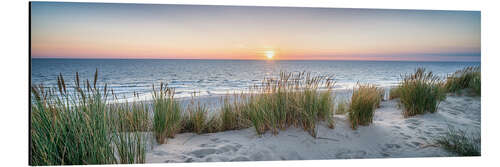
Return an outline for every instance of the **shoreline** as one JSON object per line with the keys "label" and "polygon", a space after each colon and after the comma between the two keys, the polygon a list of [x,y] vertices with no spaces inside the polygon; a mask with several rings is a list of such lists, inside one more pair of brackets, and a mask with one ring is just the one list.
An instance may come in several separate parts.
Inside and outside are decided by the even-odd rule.
{"label": "shoreline", "polygon": [[[235,93],[224,94],[204,95],[192,97],[173,97],[180,104],[182,108],[186,108],[190,103],[194,102],[195,106],[198,102],[202,105],[206,105],[210,113],[215,112],[220,108],[223,102],[224,98],[228,98],[231,102],[235,96],[239,96],[241,94],[237,92]],[[335,96],[334,101],[337,104],[342,101],[349,100],[352,95],[353,88],[345,88],[341,89],[333,89],[331,93]],[[384,100],[388,100],[390,89],[395,87],[393,86],[389,86],[385,87],[380,87],[384,89]],[[152,98],[147,100],[140,100],[128,101],[129,104],[134,102],[139,103],[144,103],[148,105],[152,105]],[[115,103],[109,102],[109,104],[123,104],[127,102],[121,101]],[[319,92],[324,92],[327,90],[319,90]],[[250,93],[246,93],[242,95],[250,95]]]}

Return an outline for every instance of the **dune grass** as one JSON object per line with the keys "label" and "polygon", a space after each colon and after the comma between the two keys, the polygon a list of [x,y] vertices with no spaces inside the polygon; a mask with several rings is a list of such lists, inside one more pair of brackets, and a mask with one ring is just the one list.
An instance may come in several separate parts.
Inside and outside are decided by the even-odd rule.
{"label": "dune grass", "polygon": [[[91,85],[88,79],[82,86],[77,72],[74,85],[70,87],[66,84],[62,75],[57,76],[58,86],[55,88],[48,88],[41,85],[33,85],[31,88],[31,96],[30,161],[30,165],[66,165],[89,164],[135,163],[143,163],[145,154],[144,149],[144,143],[140,140],[141,136],[133,131],[128,133],[130,139],[124,139],[128,136],[122,136],[124,128],[114,122],[116,114],[110,114],[112,105],[108,105],[107,98],[108,94],[107,85],[103,87],[97,85],[98,74],[96,69],[93,83]],[[135,117],[139,119],[147,119],[142,117]],[[135,131],[135,129],[127,129],[128,130]],[[131,148],[126,150],[120,148]]]}
{"label": "dune grass", "polygon": [[443,85],[443,81],[439,77],[435,76],[432,72],[426,72],[424,68],[418,68],[414,74],[407,75],[403,76],[403,80],[397,88],[400,100],[400,103],[403,107],[403,115],[406,117],[413,116],[419,114],[423,114],[428,112],[433,113],[437,111],[438,106],[440,102],[446,98],[446,92]]}
{"label": "dune grass", "polygon": [[156,91],[153,84],[153,88],[153,130],[156,141],[160,144],[165,143],[167,138],[173,138],[182,128],[181,124],[182,118],[181,107],[179,103],[175,100],[173,96],[176,92],[172,89],[166,84],[161,83],[159,89]]}
{"label": "dune grass", "polygon": [[[334,128],[333,114],[334,110],[333,96],[331,90],[334,84],[330,77],[322,76],[316,77],[303,72],[294,74],[290,73],[282,72],[277,79],[266,78],[261,85],[252,87],[252,94],[235,94],[226,96],[221,99],[222,103],[219,112],[208,117],[205,106],[191,104],[184,112],[173,98],[173,90],[165,86],[161,86],[159,91],[155,91],[153,108],[154,108],[153,130],[158,143],[162,143],[168,137],[172,137],[178,132],[210,133],[254,127],[258,134],[262,134],[269,130],[274,134],[290,126],[301,127],[313,136],[316,136],[316,124],[320,121],[326,121],[329,128]],[[325,87],[324,91],[319,90],[320,85]],[[172,127],[180,123],[181,127]],[[186,113],[184,117],[180,113]]]}
{"label": "dune grass", "polygon": [[183,126],[182,131],[193,132],[199,134],[205,132],[207,121],[207,114],[208,110],[206,106],[205,105],[201,105],[199,102],[195,104],[193,99],[191,102],[189,105],[188,104],[186,116],[183,117]]}
{"label": "dune grass", "polygon": [[[134,101],[130,103],[128,101],[124,103],[119,103],[109,104],[108,109],[111,116],[110,123],[116,130],[111,136],[117,152],[119,159],[119,163],[125,164],[129,164],[137,162],[145,163],[146,137],[141,134],[141,132],[146,132],[150,130],[150,121],[149,117],[148,108],[143,102]],[[112,90],[112,95],[115,96],[116,101],[117,99]],[[134,94],[134,97],[138,98],[136,94]]]}
{"label": "dune grass", "polygon": [[[97,70],[92,85],[88,80],[81,86],[77,72],[74,86],[70,90],[62,76],[58,76],[58,86],[54,88],[46,88],[42,85],[36,85],[32,87],[31,97],[32,101],[31,118],[30,164],[35,165],[109,164],[116,163],[143,163],[145,159],[146,138],[140,133],[151,131],[160,145],[180,132],[209,133],[253,127],[259,135],[270,131],[275,135],[291,126],[301,128],[313,137],[317,136],[317,124],[324,120],[329,128],[335,128],[334,115],[347,113],[353,129],[361,125],[367,125],[372,122],[375,109],[380,106],[384,91],[372,84],[359,84],[353,91],[351,101],[340,101],[336,108],[332,89],[335,83],[330,76],[313,76],[309,73],[293,73],[281,72],[278,78],[265,78],[261,85],[251,87],[251,94],[236,94],[223,98],[219,112],[209,115],[206,106],[192,102],[185,110],[174,97],[175,91],[166,84],[161,83],[158,91],[153,84],[152,105],[141,102],[108,103],[109,91],[116,101],[117,99],[112,90],[107,90],[107,85],[97,86]],[[391,91],[390,98],[398,97],[405,108],[405,117],[428,111],[435,112],[438,102],[443,99],[442,82],[430,73],[426,73],[424,69],[417,69],[416,73],[405,77],[400,86]]]}
{"label": "dune grass", "polygon": [[389,92],[389,100],[396,99],[396,98],[400,98],[401,95],[399,87],[393,87],[395,88],[391,88]]}
{"label": "dune grass", "polygon": [[356,88],[353,89],[353,93],[351,99],[348,111],[348,117],[351,124],[351,129],[356,129],[360,125],[368,125],[372,123],[375,109],[379,107],[382,99],[383,91],[381,88],[377,88],[375,85],[369,84],[358,84]]}
{"label": "dune grass", "polygon": [[339,101],[336,108],[335,109],[335,114],[340,115],[342,115],[347,114],[350,106],[349,105],[349,101],[347,100],[343,100]]}
{"label": "dune grass", "polygon": [[472,66],[457,71],[453,74],[447,78],[445,85],[446,88],[448,92],[456,92],[462,89],[464,89],[468,88],[472,89],[475,95],[481,95],[481,71],[479,66],[472,67]]}
{"label": "dune grass", "polygon": [[[254,92],[258,92],[247,97],[243,100],[245,103],[241,105],[242,112],[251,122],[259,135],[269,130],[274,134],[278,134],[280,130],[293,126],[302,128],[314,137],[316,136],[316,124],[320,121],[327,121],[329,127],[334,128],[333,115],[334,108],[333,97],[331,90],[334,84],[331,78],[327,76],[313,76],[309,73],[293,73],[281,72],[279,78],[268,78],[264,80],[261,87],[254,87]],[[324,91],[319,90],[320,86],[324,87]]]}
{"label": "dune grass", "polygon": [[463,130],[449,129],[446,135],[439,137],[436,141],[440,146],[446,150],[454,153],[461,156],[480,156],[481,154],[481,138],[480,134],[470,134]]}
{"label": "dune grass", "polygon": [[250,122],[245,116],[243,113],[243,107],[245,107],[245,99],[246,99],[245,95],[234,94],[232,95],[233,99],[231,100],[230,101],[229,96],[225,96],[222,100],[223,102],[220,109],[218,116],[220,117],[221,129],[219,130],[223,131],[232,130],[236,130],[250,127],[251,126]]}
{"label": "dune grass", "polygon": [[205,129],[206,133],[214,133],[218,132],[223,131],[223,127],[222,122],[220,115],[221,114],[215,114],[207,118],[208,121],[207,121]]}
{"label": "dune grass", "polygon": [[[113,122],[116,122],[118,127],[119,131],[124,132],[133,132],[138,131],[143,132],[151,130],[151,123],[148,106],[143,102],[139,102],[139,99],[131,102],[127,101],[123,103],[117,103],[109,104],[109,112],[112,116],[111,118]],[[138,99],[137,95],[134,95],[135,98]],[[112,91],[112,95],[114,96],[114,92]],[[114,98],[116,101],[117,99],[115,96]]]}

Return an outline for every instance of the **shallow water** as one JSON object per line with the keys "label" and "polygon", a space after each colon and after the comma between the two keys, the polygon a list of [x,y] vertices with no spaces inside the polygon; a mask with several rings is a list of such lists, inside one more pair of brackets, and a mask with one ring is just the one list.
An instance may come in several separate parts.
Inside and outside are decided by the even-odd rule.
{"label": "shallow water", "polygon": [[42,84],[46,86],[56,86],[59,73],[64,76],[66,83],[73,84],[75,73],[79,72],[81,79],[88,79],[92,82],[95,69],[99,69],[99,82],[108,84],[109,88],[113,89],[120,99],[131,99],[134,92],[140,93],[140,100],[147,100],[151,98],[152,84],[167,83],[177,91],[175,97],[190,97],[194,91],[200,96],[210,96],[244,91],[253,85],[260,84],[265,77],[276,77],[280,71],[295,72],[307,71],[317,75],[334,75],[336,83],[335,89],[351,89],[357,82],[366,83],[372,83],[384,87],[396,85],[401,78],[401,74],[411,73],[418,67],[424,67],[442,77],[452,73],[459,69],[468,66],[480,65],[480,62],[394,62],[372,61],[271,61],[245,60],[162,60],[140,59],[32,59],[31,80],[33,84]]}

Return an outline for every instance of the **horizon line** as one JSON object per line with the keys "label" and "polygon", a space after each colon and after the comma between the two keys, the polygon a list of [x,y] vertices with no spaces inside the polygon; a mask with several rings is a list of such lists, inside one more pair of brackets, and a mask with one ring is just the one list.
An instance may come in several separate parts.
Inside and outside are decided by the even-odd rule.
{"label": "horizon line", "polygon": [[366,59],[368,60],[350,59],[297,59],[275,59],[271,60],[265,59],[202,59],[192,58],[194,59],[186,58],[179,58],[181,59],[173,58],[70,58],[48,57],[31,57],[30,55],[30,60],[33,59],[67,59],[88,60],[216,60],[247,61],[365,61],[386,62],[477,62],[481,63],[481,60],[477,61],[461,61],[439,60],[374,60]]}

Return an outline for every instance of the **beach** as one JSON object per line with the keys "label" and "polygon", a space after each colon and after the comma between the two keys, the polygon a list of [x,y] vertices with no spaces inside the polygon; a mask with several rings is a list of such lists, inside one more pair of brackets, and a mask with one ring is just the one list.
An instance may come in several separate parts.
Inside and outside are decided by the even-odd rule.
{"label": "beach", "polygon": [[[88,82],[80,87],[77,81],[73,88],[76,92],[68,91],[62,75],[57,77],[58,87],[46,90],[41,85],[32,87],[34,125],[37,130],[33,132],[39,145],[48,144],[57,150],[59,145],[75,147],[87,147],[80,152],[90,150],[103,151],[100,161],[115,163],[156,163],[299,160],[342,159],[475,156],[481,156],[481,96],[479,67],[467,67],[454,73],[444,80],[420,67],[412,75],[404,75],[404,79],[396,86],[387,86],[365,83],[358,83],[351,89],[335,88],[335,81],[324,75],[313,76],[309,73],[280,73],[279,79],[265,78],[262,85],[250,89],[250,93],[234,93],[184,97],[175,97],[175,90],[162,83],[152,90],[152,100],[120,102],[113,92],[104,87],[97,86],[97,81],[92,85]],[[40,154],[47,154],[52,151],[39,146]],[[88,163],[77,160],[68,164]],[[48,128],[53,128],[50,133],[42,133]],[[85,136],[95,136],[95,139],[88,140]],[[115,97],[114,101],[108,102],[109,97]],[[62,138],[54,143],[52,138]],[[93,77],[98,78],[98,70]],[[75,136],[76,132],[85,134]],[[74,133],[68,133],[67,127]],[[79,82],[79,75],[74,77]]]}
{"label": "beach", "polygon": [[481,156],[481,11],[357,9],[313,7],[196,5],[170,4],[136,4],[44,2],[30,2],[29,101],[29,165],[81,165],[205,162],[311,160],[473,156]]}
{"label": "beach", "polygon": [[480,133],[481,119],[481,102],[480,97],[472,97],[452,94],[448,94],[447,98],[439,104],[438,112],[420,115],[409,118],[404,118],[398,105],[398,99],[383,101],[380,108],[376,109],[373,123],[368,126],[361,126],[356,130],[352,130],[346,115],[335,115],[335,129],[329,129],[322,121],[317,128],[318,137],[314,138],[302,129],[293,127],[280,131],[277,136],[269,132],[259,136],[253,127],[245,129],[204,134],[185,133],[177,134],[174,138],[168,139],[167,144],[160,145],[156,144],[146,154],[146,163],[195,162],[249,161],[278,160],[342,159],[357,158],[397,158],[420,157],[439,157],[456,156],[435,144],[435,139],[445,134],[449,128],[464,129],[476,133]]}

